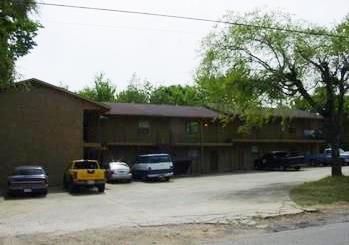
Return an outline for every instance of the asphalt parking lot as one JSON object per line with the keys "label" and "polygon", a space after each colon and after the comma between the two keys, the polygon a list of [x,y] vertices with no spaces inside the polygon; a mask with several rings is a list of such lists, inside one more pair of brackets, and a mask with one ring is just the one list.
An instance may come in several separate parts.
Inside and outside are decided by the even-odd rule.
{"label": "asphalt parking lot", "polygon": [[[87,191],[77,194],[70,194],[59,189],[51,189],[47,197],[26,197],[10,199],[0,198],[0,236],[37,233],[38,232],[52,232],[63,233],[93,228],[152,225],[223,221],[229,219],[259,215],[290,213],[299,211],[289,199],[288,192],[294,186],[305,181],[315,180],[330,174],[330,168],[313,168],[300,171],[276,172],[257,172],[198,177],[177,178],[167,182],[134,182],[130,184],[108,184],[105,193],[100,194],[95,191]],[[344,172],[349,175],[349,167],[345,167]]]}

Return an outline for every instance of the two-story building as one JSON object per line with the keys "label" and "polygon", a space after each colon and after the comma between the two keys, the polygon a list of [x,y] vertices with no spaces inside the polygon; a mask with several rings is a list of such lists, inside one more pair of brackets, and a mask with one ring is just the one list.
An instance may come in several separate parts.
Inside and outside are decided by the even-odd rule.
{"label": "two-story building", "polygon": [[84,158],[97,159],[103,162],[119,160],[132,164],[137,154],[152,153],[170,153],[175,163],[176,174],[201,174],[252,169],[254,160],[266,151],[277,150],[284,150],[316,153],[325,142],[314,136],[314,132],[321,127],[322,119],[314,114],[298,111],[290,111],[290,122],[286,129],[281,126],[280,115],[275,114],[275,120],[246,134],[239,133],[240,122],[235,120],[227,124],[222,124],[220,118],[223,113],[204,107],[199,107],[164,105],[153,105],[113,103],[98,103],[81,97],[65,89],[60,88],[36,79],[31,79],[16,84],[16,86],[0,91],[0,138],[2,142],[0,146],[0,183],[6,183],[6,177],[16,165],[41,165],[47,169],[51,184],[61,184],[64,169],[68,161]]}
{"label": "two-story building", "polygon": [[6,183],[8,174],[12,172],[14,167],[21,165],[41,165],[46,169],[49,175],[49,180],[51,184],[61,184],[64,170],[69,161],[82,158],[84,150],[83,132],[84,118],[88,115],[102,115],[109,109],[106,105],[94,102],[79,96],[67,90],[44,82],[36,79],[31,79],[16,84],[15,86],[0,91],[0,184]]}
{"label": "two-story building", "polygon": [[99,123],[92,124],[97,120],[93,119],[89,125],[95,125],[88,128],[86,145],[97,146],[93,148],[85,148],[85,158],[98,158],[102,161],[125,161],[132,164],[137,154],[156,153],[169,153],[173,157],[177,174],[196,174],[234,171],[252,169],[254,160],[265,152],[275,150],[283,150],[310,153],[318,152],[320,148],[325,142],[316,136],[316,132],[321,128],[322,118],[314,114],[301,111],[288,111],[289,122],[286,127],[282,125],[281,115],[277,113],[271,123],[258,127],[247,134],[238,133],[241,122],[237,119],[229,123],[222,123],[220,112],[203,107],[197,107],[166,105],[112,103],[107,105],[111,108],[104,116],[99,118]]}

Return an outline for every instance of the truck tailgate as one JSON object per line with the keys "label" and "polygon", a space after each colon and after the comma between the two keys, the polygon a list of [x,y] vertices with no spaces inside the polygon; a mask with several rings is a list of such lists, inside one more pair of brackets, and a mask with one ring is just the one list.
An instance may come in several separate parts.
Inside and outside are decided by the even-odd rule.
{"label": "truck tailgate", "polygon": [[101,169],[82,169],[77,171],[77,179],[80,180],[100,180],[105,179],[105,170]]}

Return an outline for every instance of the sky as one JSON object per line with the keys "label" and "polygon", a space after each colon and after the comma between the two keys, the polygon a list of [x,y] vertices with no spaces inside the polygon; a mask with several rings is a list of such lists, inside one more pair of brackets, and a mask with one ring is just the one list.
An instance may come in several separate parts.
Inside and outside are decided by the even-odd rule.
{"label": "sky", "polygon": [[[21,58],[17,63],[17,71],[20,80],[34,77],[56,85],[64,85],[73,91],[77,91],[87,86],[92,86],[95,74],[102,72],[121,90],[125,88],[134,73],[141,79],[150,81],[154,86],[178,84],[193,84],[193,78],[195,70],[200,62],[200,47],[201,41],[213,28],[214,24],[184,20],[106,12],[63,8],[48,6],[39,6],[39,13],[34,16],[44,27],[35,39],[37,46],[27,55]],[[298,18],[322,25],[332,25],[341,21],[349,12],[349,5],[348,0],[237,0],[126,0],[122,1],[110,0],[40,0],[43,2],[139,11],[213,19],[219,19],[229,11],[244,13],[257,9],[286,11]]]}

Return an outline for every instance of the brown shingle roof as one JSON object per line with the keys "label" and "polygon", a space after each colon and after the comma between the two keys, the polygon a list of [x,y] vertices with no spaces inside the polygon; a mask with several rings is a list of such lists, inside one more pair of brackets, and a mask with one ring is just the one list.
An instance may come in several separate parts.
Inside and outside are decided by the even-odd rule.
{"label": "brown shingle roof", "polygon": [[109,107],[103,103],[100,103],[86,98],[79,95],[68,90],[51,84],[35,78],[31,78],[29,79],[17,82],[13,85],[19,86],[17,85],[27,85],[31,86],[32,85],[36,85],[45,87],[64,93],[83,101],[93,104],[105,110],[109,110]]}
{"label": "brown shingle roof", "polygon": [[167,117],[190,118],[217,118],[220,114],[204,107],[194,106],[188,106],[166,105],[143,104],[125,103],[105,103],[110,107],[110,111],[106,114],[113,115],[117,115],[140,116],[146,116]]}
{"label": "brown shingle roof", "polygon": [[[322,119],[324,118],[320,115],[316,113],[311,112],[298,109],[284,108],[265,108],[260,110],[256,112],[258,113],[262,113],[271,116],[275,117],[292,118],[315,119]],[[240,114],[230,107],[225,105],[219,105],[211,104],[207,107],[218,112],[220,112],[224,114],[233,114],[237,115]]]}

